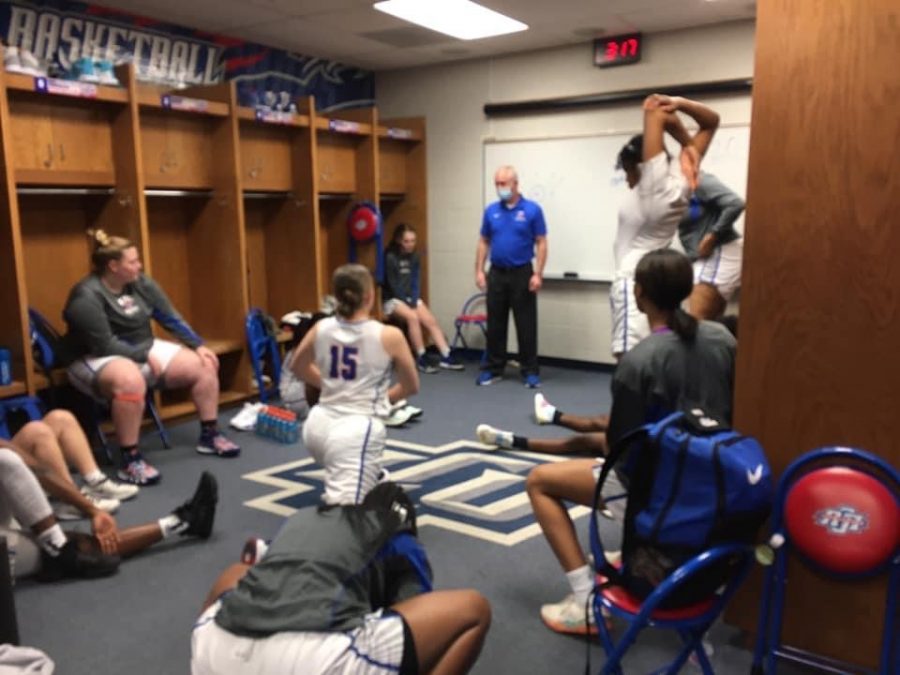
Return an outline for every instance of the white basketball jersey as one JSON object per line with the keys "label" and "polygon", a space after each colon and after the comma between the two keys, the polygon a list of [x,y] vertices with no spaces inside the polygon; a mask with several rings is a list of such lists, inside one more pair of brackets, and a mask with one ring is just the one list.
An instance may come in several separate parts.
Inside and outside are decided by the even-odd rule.
{"label": "white basketball jersey", "polygon": [[384,325],[374,320],[351,322],[331,317],[318,322],[316,329],[317,333],[314,346],[315,362],[321,373],[322,389],[319,404],[341,413],[386,416],[390,409],[387,394],[393,369],[392,359],[383,347],[381,338]]}

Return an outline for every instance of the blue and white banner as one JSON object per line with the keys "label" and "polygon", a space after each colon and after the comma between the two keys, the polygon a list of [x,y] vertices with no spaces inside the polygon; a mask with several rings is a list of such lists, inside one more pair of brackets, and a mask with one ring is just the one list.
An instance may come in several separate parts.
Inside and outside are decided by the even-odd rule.
{"label": "blue and white banner", "polygon": [[228,80],[235,80],[241,105],[286,110],[290,101],[313,94],[319,111],[374,105],[374,77],[372,73],[332,61],[306,56],[161,22],[84,3],[61,0],[40,0],[29,3],[3,0],[0,4],[0,32],[6,44],[29,51],[50,69],[50,76],[63,76],[80,59],[105,60],[116,64],[134,62],[139,80],[179,87],[212,84]]}

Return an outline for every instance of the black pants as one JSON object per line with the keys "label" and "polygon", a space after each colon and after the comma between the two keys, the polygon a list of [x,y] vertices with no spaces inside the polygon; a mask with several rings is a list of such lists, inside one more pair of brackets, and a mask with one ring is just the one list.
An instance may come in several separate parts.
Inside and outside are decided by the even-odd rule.
{"label": "black pants", "polygon": [[519,267],[509,268],[491,267],[488,278],[487,299],[488,324],[487,335],[487,360],[481,367],[495,375],[501,375],[507,362],[507,349],[508,317],[510,309],[513,313],[516,329],[522,375],[538,374],[537,351],[537,312],[536,293],[529,291],[528,286],[533,270],[531,263]]}

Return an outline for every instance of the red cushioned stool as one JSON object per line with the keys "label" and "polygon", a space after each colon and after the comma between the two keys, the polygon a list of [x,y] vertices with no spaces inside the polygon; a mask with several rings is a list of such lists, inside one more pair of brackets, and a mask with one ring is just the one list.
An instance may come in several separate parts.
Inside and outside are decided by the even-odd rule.
{"label": "red cushioned stool", "polygon": [[[456,317],[454,321],[455,329],[455,334],[450,346],[451,350],[457,349],[460,342],[464,349],[469,349],[468,344],[463,333],[463,327],[475,325],[480,328],[486,342],[487,336],[487,313],[485,308],[486,298],[486,293],[480,292],[469,297],[465,302],[460,312]],[[484,353],[481,360],[484,361]]]}
{"label": "red cushioned stool", "polygon": [[758,675],[775,673],[778,656],[813,666],[842,667],[829,659],[781,645],[781,629],[784,606],[788,553],[794,554],[810,567],[827,576],[850,581],[888,572],[889,578],[879,671],[884,674],[900,672],[900,641],[895,623],[900,585],[900,473],[879,457],[863,451],[845,447],[829,447],[810,452],[795,460],[786,470],[779,483],[772,520],[772,534],[769,541],[775,557],[766,574],[752,671]]}

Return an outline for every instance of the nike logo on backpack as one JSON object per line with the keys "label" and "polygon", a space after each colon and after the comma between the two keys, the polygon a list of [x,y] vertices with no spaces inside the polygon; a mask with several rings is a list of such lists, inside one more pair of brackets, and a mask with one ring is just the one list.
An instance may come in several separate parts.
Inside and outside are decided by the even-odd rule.
{"label": "nike logo on backpack", "polygon": [[763,471],[763,467],[760,463],[752,473],[748,468],[746,473],[748,482],[751,485],[755,485],[759,483],[762,477]]}

